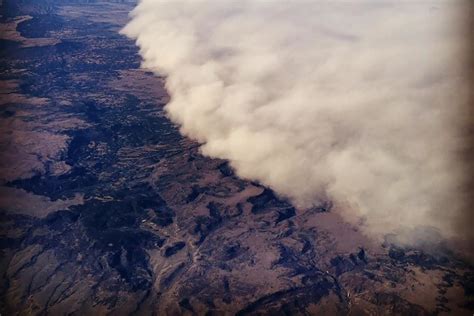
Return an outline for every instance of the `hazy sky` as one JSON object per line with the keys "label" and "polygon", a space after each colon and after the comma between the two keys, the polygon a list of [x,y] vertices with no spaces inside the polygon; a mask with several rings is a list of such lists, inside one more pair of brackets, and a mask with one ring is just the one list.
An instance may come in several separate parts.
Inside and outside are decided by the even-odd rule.
{"label": "hazy sky", "polygon": [[377,234],[426,225],[438,228],[446,237],[465,233],[462,224],[466,222],[471,185],[466,158],[462,159],[471,144],[466,137],[469,70],[467,56],[468,34],[466,9],[471,1],[398,1],[392,3],[381,1],[174,1],[142,0],[132,14],[132,19],[122,32],[137,41],[143,60],[143,66],[167,77],[167,87],[172,99],[165,109],[172,120],[181,126],[182,133],[202,143],[202,152],[208,156],[228,159],[240,177],[260,181],[304,209],[328,199],[336,201],[335,211],[341,212],[348,221],[363,222],[367,232]]}

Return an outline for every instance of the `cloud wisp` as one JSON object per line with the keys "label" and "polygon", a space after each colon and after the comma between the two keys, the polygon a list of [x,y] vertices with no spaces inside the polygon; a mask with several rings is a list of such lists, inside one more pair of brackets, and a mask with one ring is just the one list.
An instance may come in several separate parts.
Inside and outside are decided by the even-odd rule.
{"label": "cloud wisp", "polygon": [[470,167],[466,154],[471,150],[468,132],[470,122],[469,109],[468,18],[469,1],[386,2],[382,1],[184,1],[141,0],[131,15],[131,20],[122,32],[137,41],[144,66],[167,78],[166,83],[171,99],[166,108],[168,116],[180,126],[182,133],[202,143],[202,154],[227,159],[240,177],[261,181],[302,209],[309,208],[330,198],[348,221],[362,222],[367,232],[376,235],[424,226],[434,227],[447,237],[464,235],[472,183],[467,171]]}

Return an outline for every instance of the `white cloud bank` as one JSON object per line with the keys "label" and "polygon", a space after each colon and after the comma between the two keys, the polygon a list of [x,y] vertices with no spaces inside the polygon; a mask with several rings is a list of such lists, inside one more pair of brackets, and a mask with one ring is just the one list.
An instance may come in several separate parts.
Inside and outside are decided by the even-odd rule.
{"label": "white cloud bank", "polygon": [[132,14],[130,22],[122,32],[137,41],[145,67],[167,77],[166,86],[172,98],[166,110],[172,120],[181,126],[182,133],[203,143],[201,150],[205,155],[228,159],[240,177],[261,181],[302,208],[318,204],[321,200],[332,199],[348,220],[363,220],[369,232],[382,233],[423,225],[436,227],[446,236],[454,236],[470,212],[469,197],[471,183],[465,156],[471,144],[467,138],[470,67],[468,60],[469,30],[467,23],[470,1],[286,1],[282,0],[226,1],[179,1],[141,0]]}

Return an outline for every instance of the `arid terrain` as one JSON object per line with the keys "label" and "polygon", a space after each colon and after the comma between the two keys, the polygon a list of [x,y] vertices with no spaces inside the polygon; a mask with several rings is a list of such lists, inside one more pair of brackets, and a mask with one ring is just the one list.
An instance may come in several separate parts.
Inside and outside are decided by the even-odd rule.
{"label": "arid terrain", "polygon": [[443,243],[433,252],[396,246],[388,235],[384,242],[370,240],[356,228],[344,222],[328,203],[322,208],[300,210],[259,184],[237,178],[227,163],[200,155],[198,144],[180,135],[179,130],[164,115],[163,107],[168,99],[163,80],[140,68],[140,60],[134,43],[118,33],[126,21],[133,4],[105,3],[59,5],[54,13],[3,18],[0,60],[0,138],[1,294],[0,315],[370,315],[471,315],[474,311],[474,268]]}

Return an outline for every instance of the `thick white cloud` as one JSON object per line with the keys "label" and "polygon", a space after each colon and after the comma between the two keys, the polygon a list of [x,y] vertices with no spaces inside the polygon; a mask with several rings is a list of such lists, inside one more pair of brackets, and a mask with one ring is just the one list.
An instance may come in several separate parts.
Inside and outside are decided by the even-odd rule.
{"label": "thick white cloud", "polygon": [[464,134],[469,123],[467,112],[469,80],[467,11],[470,1],[405,1],[401,2],[367,1],[266,1],[178,1],[142,0],[133,12],[131,21],[122,32],[137,41],[143,60],[143,66],[168,77],[166,85],[172,99],[165,109],[172,120],[181,126],[182,133],[203,143],[202,151],[205,155],[228,159],[240,177],[261,181],[302,208],[310,207],[328,199],[334,200],[348,220],[363,220],[369,232],[380,233],[423,225],[432,226],[452,237],[467,213],[470,186],[467,162],[461,158],[471,144]]}

